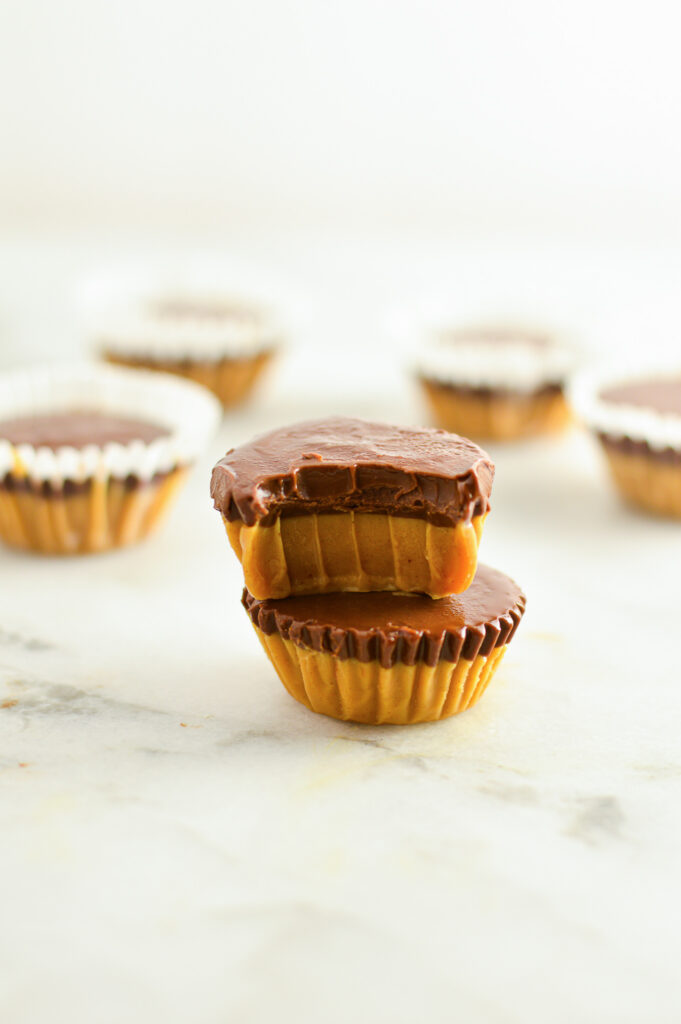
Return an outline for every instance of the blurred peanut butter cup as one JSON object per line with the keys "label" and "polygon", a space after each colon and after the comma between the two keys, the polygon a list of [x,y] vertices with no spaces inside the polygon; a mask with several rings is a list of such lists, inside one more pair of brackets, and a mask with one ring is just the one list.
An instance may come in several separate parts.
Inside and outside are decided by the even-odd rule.
{"label": "blurred peanut butter cup", "polygon": [[668,517],[681,518],[681,369],[629,374],[619,374],[608,371],[582,378],[575,389],[575,400],[584,421],[600,442],[614,483],[623,498],[630,503],[649,512]]}
{"label": "blurred peanut butter cup", "polygon": [[103,367],[80,365],[10,372],[0,376],[0,540],[12,546],[46,554],[77,554],[97,552],[139,541],[158,525],[192,464],[218,423],[220,407],[207,390],[169,376]]}
{"label": "blurred peanut butter cup", "polygon": [[483,326],[455,329],[442,329],[430,332],[415,364],[415,372],[436,423],[442,428],[480,440],[508,441],[561,431],[570,423],[571,415],[566,396],[566,385],[575,361],[574,352],[550,334],[529,329]]}
{"label": "blurred peanut butter cup", "polygon": [[138,295],[110,314],[97,329],[97,343],[105,359],[116,364],[176,374],[209,388],[227,409],[238,405],[247,399],[281,345],[282,333],[269,309],[248,299],[204,290],[185,291],[177,290]]}

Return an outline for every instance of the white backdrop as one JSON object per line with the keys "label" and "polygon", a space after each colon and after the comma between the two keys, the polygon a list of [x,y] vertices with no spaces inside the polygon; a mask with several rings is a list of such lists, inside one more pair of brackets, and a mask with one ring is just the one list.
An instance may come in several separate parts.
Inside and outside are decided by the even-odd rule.
{"label": "white backdrop", "polygon": [[567,6],[537,0],[460,2],[440,0],[273,0],[119,1],[113,5],[82,0],[7,0],[0,17],[1,218],[11,227],[51,223],[189,227],[328,224],[490,232],[596,232],[618,237],[675,234],[681,226],[681,159],[677,5],[663,1],[578,0]]}

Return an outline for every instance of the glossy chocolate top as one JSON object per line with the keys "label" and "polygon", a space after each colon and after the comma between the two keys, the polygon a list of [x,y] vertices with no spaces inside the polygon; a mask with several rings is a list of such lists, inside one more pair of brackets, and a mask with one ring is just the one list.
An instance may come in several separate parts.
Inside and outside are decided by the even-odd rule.
{"label": "glossy chocolate top", "polygon": [[270,520],[281,514],[354,510],[389,512],[398,515],[424,517],[444,524],[472,518],[487,511],[495,467],[487,454],[469,440],[441,430],[395,426],[342,417],[301,423],[275,430],[227,453],[214,468],[210,487],[215,506],[230,521],[241,519],[247,525]]}
{"label": "glossy chocolate top", "polygon": [[599,398],[606,403],[623,404],[650,409],[661,414],[681,416],[681,376],[673,376],[644,378],[605,388],[599,394]]}
{"label": "glossy chocolate top", "polygon": [[479,564],[474,581],[464,593],[437,600],[421,595],[404,595],[387,592],[357,593],[351,592],[257,600],[245,589],[242,601],[254,624],[267,635],[276,633],[300,646],[331,654],[342,659],[354,658],[364,662],[378,660],[385,668],[400,662],[410,665],[421,661],[433,666],[440,660],[455,662],[461,657],[472,661],[478,654],[487,655],[496,647],[504,645],[510,640],[525,610],[525,597],[515,582],[497,570]]}
{"label": "glossy chocolate top", "polygon": [[16,417],[0,421],[0,437],[14,445],[28,444],[37,447],[45,447],[55,450],[61,447],[84,448],[90,445],[102,446],[111,443],[126,445],[134,441],[148,443],[170,434],[169,430],[152,422],[134,418],[110,415],[94,411],[79,410],[75,411]]}

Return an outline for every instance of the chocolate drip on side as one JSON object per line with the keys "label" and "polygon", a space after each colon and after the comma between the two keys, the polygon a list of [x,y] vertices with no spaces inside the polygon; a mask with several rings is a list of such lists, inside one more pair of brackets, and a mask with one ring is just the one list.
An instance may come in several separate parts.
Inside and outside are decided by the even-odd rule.
{"label": "chocolate drip on side", "polygon": [[420,662],[433,666],[442,660],[454,663],[461,658],[472,661],[478,655],[488,656],[493,649],[510,641],[525,610],[526,599],[519,587],[508,576],[480,564],[474,581],[464,594],[436,600],[420,595],[401,595],[385,592],[314,595],[259,601],[245,589],[241,600],[255,626],[268,635],[276,633],[299,646],[330,654],[343,660],[351,658],[364,662],[377,660],[386,669],[399,662],[410,665]]}

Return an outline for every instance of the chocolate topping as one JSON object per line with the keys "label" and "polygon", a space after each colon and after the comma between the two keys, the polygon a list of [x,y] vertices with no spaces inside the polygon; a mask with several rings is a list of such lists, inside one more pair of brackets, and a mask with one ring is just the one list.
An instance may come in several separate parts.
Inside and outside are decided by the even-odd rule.
{"label": "chocolate topping", "polygon": [[148,443],[170,434],[169,430],[152,422],[133,418],[109,415],[93,411],[79,410],[63,413],[24,416],[0,421],[0,437],[14,445],[28,444],[37,447],[46,447],[55,450],[61,447],[84,448],[91,444],[101,446],[111,443],[126,445],[134,441]]}
{"label": "chocolate topping", "polygon": [[645,378],[602,389],[598,397],[606,403],[622,404],[650,409],[660,414],[681,416],[681,376],[669,376]]}
{"label": "chocolate topping", "polygon": [[473,584],[463,594],[435,600],[419,595],[406,595],[384,592],[362,593],[340,593],[257,600],[245,589],[241,600],[255,626],[268,635],[277,633],[299,646],[331,654],[343,660],[353,658],[364,662],[379,660],[384,668],[399,662],[410,665],[420,661],[432,666],[440,660],[455,662],[461,657],[472,661],[478,654],[486,656],[495,648],[509,642],[525,610],[525,597],[515,582],[497,570],[479,564]]}
{"label": "chocolate topping", "polygon": [[230,521],[241,520],[248,526],[269,521],[282,514],[355,510],[391,513],[400,516],[418,516],[446,525],[487,512],[495,467],[485,452],[467,439],[440,430],[402,427],[341,418],[300,423],[271,432],[227,453],[214,468],[210,487],[215,506]]}
{"label": "chocolate topping", "polygon": [[637,440],[624,435],[613,435],[603,432],[598,432],[599,439],[605,448],[625,455],[642,457],[669,464],[681,464],[681,450],[670,446],[662,448],[655,448],[646,441]]}

